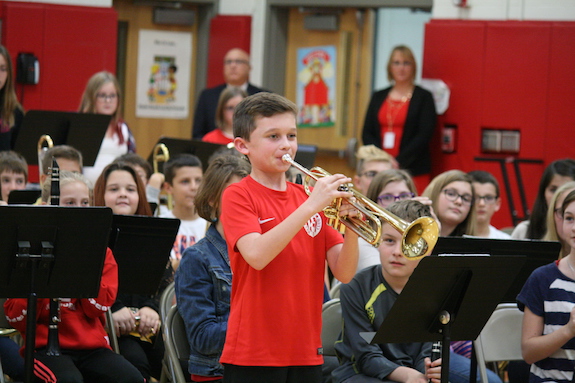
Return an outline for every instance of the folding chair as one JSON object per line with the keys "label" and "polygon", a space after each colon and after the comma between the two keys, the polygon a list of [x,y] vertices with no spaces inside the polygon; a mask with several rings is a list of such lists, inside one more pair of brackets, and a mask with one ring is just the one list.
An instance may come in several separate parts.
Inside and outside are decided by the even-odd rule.
{"label": "folding chair", "polygon": [[175,285],[172,281],[164,290],[160,298],[159,305],[160,317],[163,324],[167,319],[168,313],[174,303],[175,293]]}
{"label": "folding chair", "polygon": [[476,353],[478,369],[482,383],[487,383],[486,363],[500,361],[523,360],[521,349],[521,339],[523,312],[520,311],[515,303],[507,303],[503,304],[499,304],[484,327],[474,344]]}
{"label": "folding chair", "polygon": [[163,324],[164,332],[163,330],[164,337],[165,349],[164,366],[161,377],[160,382],[164,383],[168,381],[175,383],[187,382],[190,381],[189,374],[184,375],[181,366],[183,362],[187,362],[189,358],[190,349],[185,328],[184,322],[177,309],[177,305],[173,305],[169,311],[166,320]]}
{"label": "folding chair", "polygon": [[340,300],[341,299],[337,298],[324,303],[322,307],[322,331],[321,335],[323,351],[324,361],[322,368],[322,373],[324,377],[324,382],[331,382],[331,373],[339,364],[335,350],[334,344],[339,338],[342,328],[342,316]]}

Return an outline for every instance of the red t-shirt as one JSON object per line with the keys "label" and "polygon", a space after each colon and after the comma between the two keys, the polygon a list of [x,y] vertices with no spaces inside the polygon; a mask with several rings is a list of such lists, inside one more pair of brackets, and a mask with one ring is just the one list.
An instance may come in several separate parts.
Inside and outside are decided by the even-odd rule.
{"label": "red t-shirt", "polygon": [[[100,285],[99,293],[97,298],[83,299],[61,299],[60,310],[61,321],[58,326],[58,336],[61,349],[87,350],[98,348],[110,348],[108,335],[104,327],[105,319],[105,313],[115,301],[118,288],[118,267],[111,250],[108,248],[106,254]],[[27,299],[18,298],[14,299],[7,299],[4,305],[5,313],[11,325],[15,328],[25,337],[26,333],[26,319]],[[49,299],[38,299],[36,338],[36,348],[46,347],[47,342],[49,318]],[[25,352],[23,347],[21,353]]]}
{"label": "red t-shirt", "polygon": [[265,233],[280,223],[308,198],[301,185],[287,183],[287,191],[278,191],[267,188],[248,176],[238,183],[232,184],[225,190],[222,200],[222,219],[233,275],[232,282],[231,307],[225,344],[220,362],[244,366],[273,366],[320,365],[324,361],[318,350],[321,348],[321,311],[324,287],[324,273],[326,254],[331,247],[343,242],[342,235],[327,225],[323,213],[315,214],[276,258],[260,271],[250,267],[235,247],[238,239],[249,233]]}
{"label": "red t-shirt", "polygon": [[218,144],[226,145],[229,143],[233,142],[233,139],[226,136],[223,133],[220,129],[215,129],[213,130],[202,137],[202,141],[204,142],[208,142]]}

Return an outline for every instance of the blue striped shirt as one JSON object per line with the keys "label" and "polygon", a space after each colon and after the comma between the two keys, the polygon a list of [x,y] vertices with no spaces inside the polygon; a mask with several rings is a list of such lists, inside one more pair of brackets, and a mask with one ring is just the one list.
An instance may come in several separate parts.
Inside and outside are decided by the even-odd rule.
{"label": "blue striped shirt", "polygon": [[[570,313],[575,305],[575,281],[565,276],[559,271],[557,263],[551,263],[535,270],[526,282],[517,299],[519,308],[523,311],[526,305],[535,315],[543,317],[544,321],[543,335],[551,333],[567,323],[570,317]],[[571,339],[557,351],[550,356],[533,364],[530,371],[530,382],[569,382],[573,379],[575,364],[575,339]]]}

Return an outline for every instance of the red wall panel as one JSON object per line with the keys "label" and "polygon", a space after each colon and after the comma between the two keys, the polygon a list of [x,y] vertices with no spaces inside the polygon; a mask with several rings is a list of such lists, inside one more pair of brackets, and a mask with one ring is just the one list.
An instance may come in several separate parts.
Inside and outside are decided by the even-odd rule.
{"label": "red wall panel", "polygon": [[32,52],[38,57],[40,65],[40,80],[38,85],[17,85],[17,93],[26,110],[36,109],[51,110],[77,110],[82,92],[89,77],[96,72],[103,70],[115,72],[117,43],[117,14],[113,8],[103,8],[15,2],[6,1],[0,4],[2,21],[2,43],[10,51],[14,63],[19,52]]}
{"label": "red wall panel", "polygon": [[[575,102],[575,72],[569,69],[575,64],[575,51],[569,48],[575,46],[575,22],[542,22],[433,20],[426,26],[423,71],[423,77],[442,79],[452,89],[449,109],[440,118],[440,126],[434,139],[433,160],[433,173],[437,174],[446,170],[456,168],[466,171],[477,169],[490,171],[498,178],[503,190],[503,177],[499,163],[476,161],[476,157],[512,158],[505,154],[497,155],[481,153],[481,127],[520,129],[521,133],[521,151],[515,158],[544,160],[543,164],[521,164],[520,169],[523,179],[523,189],[527,197],[527,206],[531,207],[536,194],[540,177],[546,165],[556,159],[568,157],[575,158],[575,128],[575,110],[572,106]],[[443,153],[439,147],[442,123],[457,124],[457,149],[455,154]],[[507,162],[505,166],[509,174],[513,198],[519,217],[523,214],[517,183],[511,162]],[[502,190],[504,202],[501,210],[494,218],[494,224],[499,227],[512,225],[506,193]]]}
{"label": "red wall panel", "polygon": [[213,87],[218,85],[224,83],[223,70],[223,62],[225,54],[232,48],[240,48],[249,53],[250,52],[251,30],[251,16],[219,15],[211,19],[210,28],[210,35],[208,59],[208,72],[207,87]]}
{"label": "red wall panel", "polygon": [[[113,8],[103,8],[3,1],[0,5],[0,17],[2,21],[2,37],[1,42],[11,53],[14,69],[18,52],[34,53],[38,58],[40,66],[40,75],[39,84],[27,85],[16,84],[17,95],[26,110],[35,110],[77,111],[84,88],[90,76],[98,71],[105,70],[115,73],[117,44],[117,14]],[[38,173],[35,167],[29,171],[31,182],[38,182]]]}

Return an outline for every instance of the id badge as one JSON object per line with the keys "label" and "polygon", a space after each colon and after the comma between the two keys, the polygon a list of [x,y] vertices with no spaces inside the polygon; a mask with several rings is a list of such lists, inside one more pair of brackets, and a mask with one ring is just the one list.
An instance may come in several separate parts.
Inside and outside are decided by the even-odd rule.
{"label": "id badge", "polygon": [[383,148],[386,149],[392,149],[394,148],[395,140],[395,133],[393,132],[385,132],[384,135],[383,144]]}

